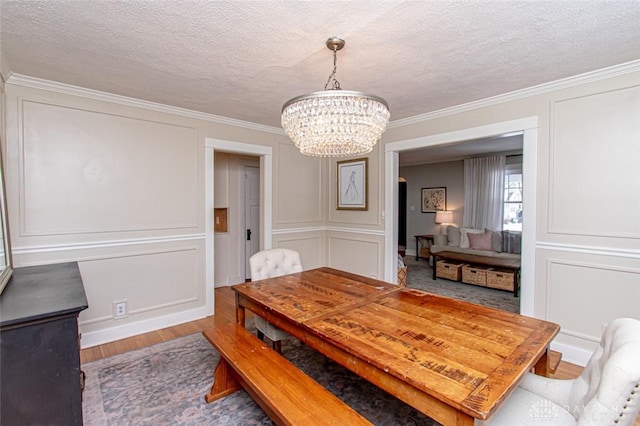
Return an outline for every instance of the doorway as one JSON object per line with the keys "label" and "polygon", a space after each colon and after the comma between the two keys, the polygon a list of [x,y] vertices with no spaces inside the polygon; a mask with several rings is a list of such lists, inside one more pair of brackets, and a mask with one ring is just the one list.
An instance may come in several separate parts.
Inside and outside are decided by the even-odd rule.
{"label": "doorway", "polygon": [[[228,141],[210,138],[205,138],[205,210],[204,214],[205,220],[205,271],[207,308],[212,312],[214,308],[214,285],[216,281],[217,270],[220,264],[216,265],[214,254],[216,247],[214,236],[214,185],[216,170],[214,163],[215,152],[222,152],[255,156],[259,157],[260,183],[260,203],[259,214],[260,228],[259,235],[260,249],[271,248],[272,240],[273,158],[273,148],[269,146]],[[244,256],[240,254],[242,269],[244,274]]]}
{"label": "doorway", "polygon": [[399,253],[404,257],[405,251],[407,247],[407,212],[406,208],[407,202],[407,182],[402,176],[398,180],[398,249]]}
{"label": "doorway", "polygon": [[491,124],[483,126],[396,142],[387,143],[385,147],[385,208],[387,215],[385,226],[385,280],[395,282],[397,274],[397,264],[395,260],[397,256],[398,200],[399,152],[450,144],[458,142],[518,132],[523,132],[523,181],[524,191],[523,198],[528,201],[523,207],[523,214],[526,218],[523,228],[522,237],[521,269],[522,273],[521,288],[520,312],[525,315],[533,316],[535,304],[535,232],[536,226],[537,160],[538,120],[536,116],[516,120]]}
{"label": "doorway", "polygon": [[245,241],[244,246],[245,268],[245,281],[251,278],[249,258],[260,250],[260,171],[258,167],[246,166],[244,168],[244,229]]}

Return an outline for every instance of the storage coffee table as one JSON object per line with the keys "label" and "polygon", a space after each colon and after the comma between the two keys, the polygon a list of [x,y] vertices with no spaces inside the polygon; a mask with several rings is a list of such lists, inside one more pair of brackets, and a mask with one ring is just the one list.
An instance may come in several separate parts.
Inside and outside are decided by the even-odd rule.
{"label": "storage coffee table", "polygon": [[514,297],[517,297],[519,293],[520,277],[520,259],[513,259],[478,255],[454,252],[450,251],[443,251],[436,253],[431,253],[434,259],[433,270],[433,279],[436,280],[437,261],[453,261],[455,262],[486,266],[492,268],[497,268],[505,270],[512,271],[514,275],[514,280],[513,289]]}

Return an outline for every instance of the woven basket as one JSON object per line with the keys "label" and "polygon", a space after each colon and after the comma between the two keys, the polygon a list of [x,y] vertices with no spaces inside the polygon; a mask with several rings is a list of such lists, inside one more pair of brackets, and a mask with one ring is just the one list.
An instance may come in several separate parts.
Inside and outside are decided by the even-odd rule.
{"label": "woven basket", "polygon": [[466,265],[466,266],[462,268],[462,282],[482,286],[487,286],[487,274],[486,276],[487,269],[485,268]]}
{"label": "woven basket", "polygon": [[399,268],[398,269],[398,277],[397,281],[398,285],[402,287],[406,287],[407,283],[407,266]]}
{"label": "woven basket", "polygon": [[510,271],[492,270],[488,270],[486,273],[486,283],[488,287],[505,290],[514,291],[514,273]]}
{"label": "woven basket", "polygon": [[461,277],[461,270],[464,264],[459,264],[451,263],[443,261],[437,261],[436,266],[436,277],[443,278],[455,281],[460,281]]}

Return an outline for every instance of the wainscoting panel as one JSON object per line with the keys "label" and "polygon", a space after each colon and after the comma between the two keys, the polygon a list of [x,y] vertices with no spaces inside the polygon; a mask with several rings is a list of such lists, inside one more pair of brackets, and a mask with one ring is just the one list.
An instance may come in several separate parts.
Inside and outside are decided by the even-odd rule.
{"label": "wainscoting panel", "polygon": [[350,235],[346,233],[342,235],[332,233],[328,238],[328,251],[329,261],[328,266],[369,277],[379,279],[383,279],[383,263],[382,261],[384,249],[382,237],[378,238],[355,234]]}
{"label": "wainscoting panel", "polygon": [[198,199],[201,194],[198,155],[197,131],[193,128],[32,101],[21,100],[21,113],[20,201],[20,237],[108,232],[192,229],[198,228]]}
{"label": "wainscoting panel", "polygon": [[273,242],[274,247],[283,248],[288,248],[299,252],[301,259],[301,263],[304,270],[312,269],[323,266],[322,252],[324,252],[323,247],[323,232],[312,232],[310,233],[278,234],[274,235]]}
{"label": "wainscoting panel", "polygon": [[[182,310],[203,306],[205,302],[205,291],[203,279],[202,256],[202,248],[194,246],[187,248],[177,249],[145,254],[106,258],[79,262],[81,272],[89,304],[89,308],[80,314],[80,325],[83,333],[93,332],[103,329],[140,321]],[[128,314],[125,318],[113,319],[113,302],[127,300]]]}
{"label": "wainscoting panel", "polygon": [[604,326],[616,317],[631,317],[640,319],[638,312],[638,302],[640,298],[640,262],[636,259],[611,256],[597,256],[581,253],[558,252],[554,253],[542,253],[539,265],[540,276],[545,278],[545,291],[538,293],[543,299],[545,308],[544,319],[561,324],[562,328],[555,342],[586,352],[580,359],[568,361],[583,364],[600,340]]}
{"label": "wainscoting panel", "polygon": [[640,163],[640,121],[638,114],[640,110],[640,85],[621,89],[552,102],[551,107],[550,175],[548,191],[549,196],[548,233],[555,234],[603,237],[640,238],[640,223],[637,216],[637,208],[640,204],[640,181],[637,170]]}

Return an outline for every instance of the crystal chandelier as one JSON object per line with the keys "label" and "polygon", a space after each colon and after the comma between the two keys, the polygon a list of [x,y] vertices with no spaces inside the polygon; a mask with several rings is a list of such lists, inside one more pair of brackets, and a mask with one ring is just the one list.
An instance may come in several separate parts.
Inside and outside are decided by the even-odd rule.
{"label": "crystal chandelier", "polygon": [[380,97],[356,91],[342,90],[335,76],[337,69],[337,51],[344,47],[345,41],[337,37],[330,37],[325,44],[333,52],[333,70],[325,85],[325,90],[295,97],[283,104],[281,122],[284,130],[302,154],[313,156],[326,156],[333,157],[365,154],[371,151],[386,128],[390,115],[386,101]]}

